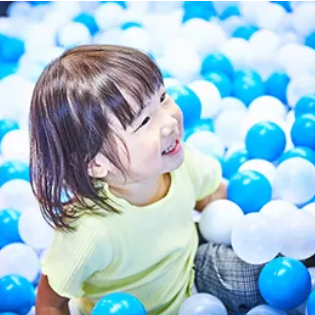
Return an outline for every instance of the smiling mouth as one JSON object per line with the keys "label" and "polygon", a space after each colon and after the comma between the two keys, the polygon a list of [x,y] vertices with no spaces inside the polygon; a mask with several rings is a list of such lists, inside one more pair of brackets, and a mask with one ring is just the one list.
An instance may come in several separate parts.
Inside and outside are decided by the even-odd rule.
{"label": "smiling mouth", "polygon": [[180,147],[180,143],[179,140],[176,140],[175,142],[162,152],[162,155],[168,155],[176,153]]}

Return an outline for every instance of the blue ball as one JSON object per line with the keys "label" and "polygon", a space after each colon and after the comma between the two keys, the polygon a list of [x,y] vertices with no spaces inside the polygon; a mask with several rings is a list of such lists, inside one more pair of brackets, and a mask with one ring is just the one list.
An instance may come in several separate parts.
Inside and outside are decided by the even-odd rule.
{"label": "blue ball", "polygon": [[292,9],[291,6],[290,1],[272,1],[270,2],[275,3],[283,7],[286,11],[290,13],[291,11],[292,13]]}
{"label": "blue ball", "polygon": [[102,1],[99,3],[115,3],[119,4],[122,8],[126,9],[127,7],[126,1]]}
{"label": "blue ball", "polygon": [[0,166],[0,187],[5,183],[11,180],[16,179],[22,179],[28,181],[30,181],[29,172],[29,166],[26,164],[22,162],[18,161],[7,161]]}
{"label": "blue ball", "polygon": [[310,295],[307,302],[307,314],[310,315],[315,315],[315,291],[313,291]]}
{"label": "blue ball", "polygon": [[0,119],[0,142],[1,142],[4,136],[9,132],[13,130],[15,130],[19,129],[19,127],[18,122],[12,119],[6,118],[2,119]]}
{"label": "blue ball", "polygon": [[18,225],[19,224],[20,212],[10,209],[5,209],[0,211],[0,249],[5,246],[12,243],[17,242],[22,242],[22,240],[19,234],[19,230]]}
{"label": "blue ball", "polygon": [[300,261],[287,257],[280,257],[270,262],[263,268],[259,277],[259,286],[261,294],[268,304],[276,308],[284,310],[292,309],[297,307],[306,301],[311,291],[311,287],[312,287],[310,274],[305,266]]}
{"label": "blue ball", "polygon": [[137,22],[127,22],[123,24],[122,24],[121,28],[123,29],[121,30],[126,30],[130,28],[135,27],[143,28],[143,25],[141,23]]}
{"label": "blue ball", "polygon": [[232,94],[241,100],[247,106],[256,98],[265,94],[265,89],[264,84],[260,77],[257,73],[253,72],[246,72],[242,73],[238,72],[236,75],[235,80],[232,86]]}
{"label": "blue ball", "polygon": [[217,52],[214,52],[205,57],[202,64],[201,70],[201,74],[204,75],[210,72],[218,72],[226,74],[231,80],[234,76],[234,70],[233,66],[231,62],[226,56],[221,53]]}
{"label": "blue ball", "polygon": [[24,53],[25,51],[24,42],[17,38],[9,37],[8,36],[1,40],[0,53],[0,58],[2,61],[9,62],[17,62]]}
{"label": "blue ball", "polygon": [[119,315],[147,315],[146,311],[140,301],[131,295],[126,293],[122,293],[116,292],[118,293],[113,293],[106,296],[97,303],[93,310],[91,315],[108,315],[112,314]]}
{"label": "blue ball", "polygon": [[225,159],[224,158],[222,169],[223,167],[223,177],[229,179],[237,173],[240,166],[246,162],[249,158],[247,150],[243,150],[235,152],[231,155],[231,156]]}
{"label": "blue ball", "polygon": [[18,275],[8,275],[0,278],[0,298],[1,296],[0,305],[0,312],[14,312],[20,315],[26,315],[35,304],[35,293],[33,285],[29,281],[23,277]]}
{"label": "blue ball", "polygon": [[279,71],[271,74],[271,75],[267,80],[265,83],[266,93],[268,95],[274,96],[275,97],[285,104],[287,103],[287,87],[290,81],[290,79],[286,73],[284,72]]}
{"label": "blue ball", "polygon": [[310,114],[306,114],[297,118],[294,123],[291,130],[291,137],[292,141],[295,146],[305,146],[313,150],[315,150],[315,115]]}
{"label": "blue ball", "polygon": [[74,22],[77,22],[82,24],[86,26],[90,32],[91,35],[95,35],[99,30],[98,26],[94,17],[94,16],[91,15],[86,13],[82,13],[80,14],[74,18]]}
{"label": "blue ball", "polygon": [[245,214],[253,212],[257,212],[267,203],[271,200],[272,194],[272,188],[270,183],[266,177],[255,171],[251,171],[249,170],[236,173],[230,180],[229,184],[227,188],[227,195],[228,199],[234,202],[239,205]]}
{"label": "blue ball", "polygon": [[183,6],[184,10],[184,15],[182,21],[183,22],[185,22],[193,18],[200,18],[209,21],[211,17],[216,16],[217,14],[215,9],[211,1],[185,1]]}
{"label": "blue ball", "polygon": [[315,115],[315,94],[312,94],[304,96],[298,100],[294,109],[295,113],[295,117],[297,118],[305,114],[311,114]]}
{"label": "blue ball", "polygon": [[18,69],[18,64],[15,62],[4,62],[0,60],[0,79],[2,79],[9,75],[16,73]]}
{"label": "blue ball", "polygon": [[258,30],[258,27],[251,25],[242,25],[237,28],[236,28],[232,34],[232,36],[238,38],[242,38],[246,40],[249,40],[252,35]]}
{"label": "blue ball", "polygon": [[18,314],[10,312],[6,312],[4,313],[0,313],[0,315],[18,315]]}
{"label": "blue ball", "polygon": [[305,45],[313,49],[315,49],[315,32],[310,33],[306,38],[305,41]]}
{"label": "blue ball", "polygon": [[221,14],[220,17],[221,20],[225,20],[229,18],[230,17],[235,16],[239,16],[241,15],[240,12],[239,8],[236,6],[229,6],[225,8]]}
{"label": "blue ball", "polygon": [[212,119],[201,119],[198,124],[186,130],[184,130],[184,140],[185,142],[188,138],[190,136],[196,132],[201,131],[207,131],[214,132],[214,127]]}
{"label": "blue ball", "polygon": [[279,164],[288,159],[296,157],[300,157],[305,159],[309,161],[314,165],[315,165],[315,152],[309,148],[307,147],[295,147],[283,153],[281,157],[279,158],[278,163]]}
{"label": "blue ball", "polygon": [[201,116],[201,103],[199,99],[195,93],[189,88],[185,86],[180,85],[174,86],[167,88],[167,92],[173,99],[177,104],[183,112],[184,122],[184,129],[188,129],[197,125],[200,120]]}
{"label": "blue ball", "polygon": [[245,141],[246,147],[248,151],[250,158],[264,159],[268,161],[272,162],[278,159],[284,151],[286,144],[286,137],[284,132],[281,127],[276,124],[272,122],[260,122],[251,127],[246,136]]}
{"label": "blue ball", "polygon": [[204,79],[208,81],[213,83],[218,89],[220,93],[222,98],[225,97],[230,96],[231,94],[232,85],[231,81],[226,74],[219,72],[210,72],[204,75]]}

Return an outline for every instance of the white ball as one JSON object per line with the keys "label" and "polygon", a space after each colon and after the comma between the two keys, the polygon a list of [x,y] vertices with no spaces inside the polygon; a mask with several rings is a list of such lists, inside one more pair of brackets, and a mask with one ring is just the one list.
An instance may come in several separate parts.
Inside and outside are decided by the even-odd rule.
{"label": "white ball", "polygon": [[253,24],[254,25],[256,25],[257,18],[261,13],[262,8],[266,5],[267,1],[255,1],[257,2],[249,1],[241,1],[240,4],[240,10],[245,20]]}
{"label": "white ball", "polygon": [[302,208],[302,211],[306,211],[314,215],[315,217],[315,202],[311,202],[313,203],[308,204]]}
{"label": "white ball", "polygon": [[14,160],[18,160],[24,162],[28,164],[29,162],[30,151],[29,144],[29,136],[27,132],[23,130],[14,130],[7,133],[3,138],[0,145],[3,158],[3,161]]}
{"label": "white ball", "polygon": [[261,213],[273,219],[278,219],[289,212],[298,210],[298,209],[295,205],[288,201],[284,200],[273,200],[264,205],[260,211],[260,213]]}
{"label": "white ball", "polygon": [[231,61],[232,62],[235,69],[238,70],[247,69],[252,67],[254,58],[253,53],[251,46],[247,40],[240,38],[231,38],[223,44],[221,48],[221,52],[227,56]]}
{"label": "white ball", "polygon": [[232,144],[228,147],[225,155],[225,159],[227,159],[234,153],[238,151],[242,151],[246,149],[246,146],[244,142],[237,142]]}
{"label": "white ball", "polygon": [[196,149],[207,155],[222,157],[223,157],[225,149],[224,145],[219,137],[215,134],[209,131],[197,131],[188,137],[186,141],[186,145],[191,148]]}
{"label": "white ball", "polygon": [[306,211],[291,211],[286,214],[277,222],[279,229],[283,246],[282,245],[281,253],[285,256],[291,257],[295,259],[301,260],[306,259],[314,255],[315,251],[315,217],[310,213]]}
{"label": "white ball", "polygon": [[27,210],[22,213],[19,221],[19,232],[21,237],[24,242],[32,247],[37,250],[42,250],[48,248],[52,241],[54,236],[54,231],[43,218],[39,209],[37,208],[33,208]]}
{"label": "white ball", "polygon": [[120,28],[113,28],[107,31],[101,32],[100,32],[95,35],[93,39],[93,43],[95,44],[99,44],[116,45],[120,45],[123,41],[123,30]]}
{"label": "white ball", "polygon": [[251,213],[246,215],[236,223],[232,231],[232,247],[237,256],[249,264],[262,264],[270,261],[276,257],[280,251],[282,246],[280,237],[278,237],[276,224],[272,219],[260,213]]}
{"label": "white ball", "polygon": [[76,46],[90,44],[91,42],[91,36],[89,31],[87,27],[81,23],[74,22],[70,22],[61,28],[58,33],[58,40],[59,44],[67,49],[72,48]]}
{"label": "white ball", "polygon": [[145,52],[149,52],[151,47],[151,37],[149,33],[145,30],[141,28],[137,27],[131,27],[124,31],[123,32],[122,43],[126,46],[141,50],[141,51]]}
{"label": "white ball", "polygon": [[20,243],[13,243],[3,247],[0,251],[0,278],[6,275],[12,274],[16,274],[24,277],[32,283],[37,277],[39,273],[40,269],[40,265],[39,260],[36,253],[30,246]]}
{"label": "white ball", "polygon": [[225,110],[220,113],[216,118],[214,122],[214,128],[215,132],[220,138],[226,147],[228,147],[234,143],[240,142],[244,140],[241,127],[244,123],[246,116],[246,112],[235,110]]}
{"label": "white ball", "polygon": [[[309,34],[314,30],[315,30],[315,22],[314,18],[315,12],[315,4],[312,2],[308,2],[304,1],[306,2],[301,3],[294,11],[292,15],[292,19],[294,30],[298,33],[303,36],[307,36]],[[293,0],[291,3],[294,2]]]}
{"label": "white ball", "polygon": [[171,87],[181,85],[180,81],[176,80],[178,79],[170,78],[165,78],[164,81],[164,85],[166,89]]}
{"label": "white ball", "polygon": [[266,3],[262,8],[261,12],[257,16],[257,26],[258,26],[263,29],[268,29],[272,30],[277,31],[283,27],[286,21],[286,14],[287,16],[285,9],[281,6],[277,4],[271,3]]}
{"label": "white ball", "polygon": [[205,80],[198,80],[189,84],[188,87],[192,90],[193,90],[200,100],[201,102],[202,107],[201,118],[212,118],[216,116],[219,112],[221,108],[221,96],[219,91],[217,87],[212,83]]}
{"label": "white ball", "polygon": [[295,157],[287,160],[283,162],[277,167],[273,183],[273,187],[281,197],[282,199],[287,200],[293,203],[298,205],[306,203],[314,197],[315,193],[314,186],[315,188],[315,168],[313,164],[307,160],[299,157]]}
{"label": "white ball", "polygon": [[221,101],[221,109],[222,111],[227,110],[235,110],[245,112],[247,111],[247,107],[246,106],[242,101],[237,98],[233,97],[223,97]]}
{"label": "white ball", "polygon": [[3,184],[0,188],[0,208],[11,208],[16,210],[23,213],[26,209],[36,207],[37,205],[37,201],[34,196],[32,192],[30,184],[28,181],[20,179],[15,179],[7,182]]}
{"label": "white ball", "polygon": [[277,309],[274,308],[268,305],[261,305],[256,307],[255,307],[249,311],[246,315],[287,315],[284,311]]}
{"label": "white ball", "polygon": [[207,206],[202,212],[199,224],[200,231],[204,238],[208,241],[213,242],[217,244],[224,244],[228,246],[231,245],[231,236],[232,230],[236,222],[242,218],[244,214],[240,207],[236,204],[228,200],[216,200]]}
{"label": "white ball", "polygon": [[272,182],[273,183],[276,170],[275,166],[270,162],[262,159],[254,159],[247,161],[243,164],[240,167],[238,171],[243,171],[250,170],[258,172],[265,176],[272,186]]}
{"label": "white ball", "polygon": [[124,14],[124,10],[119,4],[111,2],[109,2],[99,6],[95,12],[95,20],[100,30],[108,30],[115,27],[120,26],[122,22]]}

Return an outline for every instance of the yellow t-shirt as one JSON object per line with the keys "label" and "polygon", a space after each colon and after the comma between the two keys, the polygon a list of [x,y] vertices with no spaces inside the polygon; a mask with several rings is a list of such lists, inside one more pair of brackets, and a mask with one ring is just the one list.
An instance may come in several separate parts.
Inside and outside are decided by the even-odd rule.
{"label": "yellow t-shirt", "polygon": [[59,295],[70,298],[85,297],[80,299],[81,303],[88,301],[93,302],[82,305],[83,314],[90,314],[92,306],[99,300],[107,294],[118,291],[132,294],[142,302],[149,315],[168,315],[177,314],[181,304],[190,296],[194,280],[194,260],[198,245],[198,237],[195,226],[191,218],[191,213],[196,201],[200,200],[212,193],[218,188],[221,178],[221,170],[220,165],[216,160],[197,151],[185,149],[185,156],[184,161],[180,168],[171,173],[171,185],[167,195],[156,203],[143,207],[136,207],[110,193],[105,184],[104,189],[112,201],[119,205],[122,215],[110,214],[104,217],[85,215],[76,221],[77,230],[72,233],[67,233],[56,231],[54,240],[42,265],[42,272],[47,276],[51,286]]}

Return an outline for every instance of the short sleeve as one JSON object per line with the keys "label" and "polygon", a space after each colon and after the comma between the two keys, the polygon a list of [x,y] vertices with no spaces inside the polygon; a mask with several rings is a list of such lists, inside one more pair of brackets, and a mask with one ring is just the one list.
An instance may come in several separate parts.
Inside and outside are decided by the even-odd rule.
{"label": "short sleeve", "polygon": [[54,291],[61,296],[71,299],[72,298],[84,296],[84,282],[94,273],[105,269],[110,263],[112,259],[112,252],[110,242],[106,232],[103,230],[100,231],[90,223],[81,225],[75,232],[56,232],[54,240],[46,256],[42,262],[42,273],[47,276],[49,284]]}
{"label": "short sleeve", "polygon": [[185,148],[185,162],[187,166],[191,180],[195,190],[196,196],[196,201],[202,200],[207,196],[213,194],[218,188],[220,184],[222,177],[222,171],[221,166],[218,160],[210,156],[204,154],[197,150],[189,148]]}

